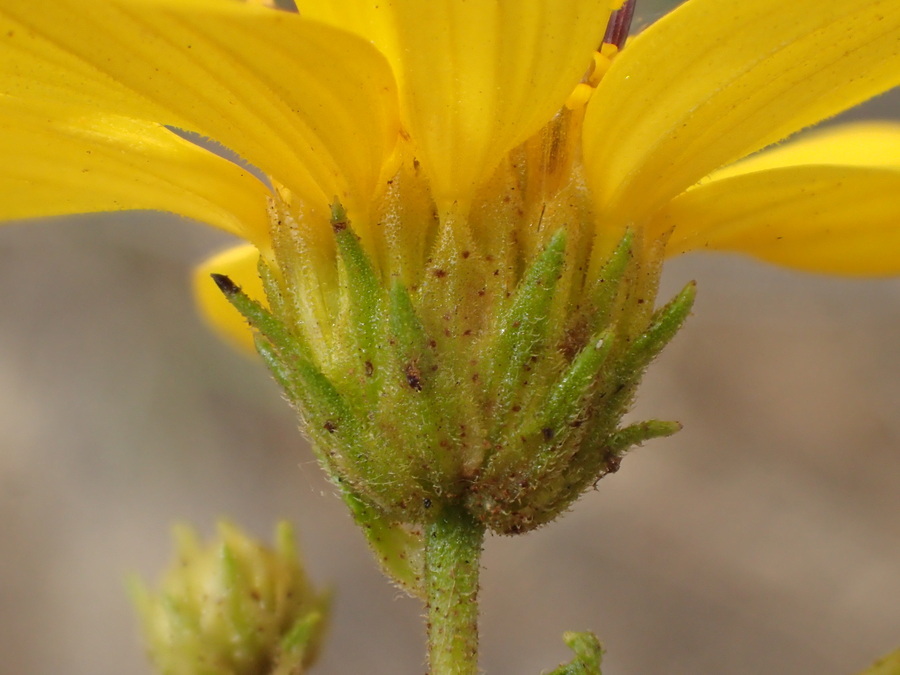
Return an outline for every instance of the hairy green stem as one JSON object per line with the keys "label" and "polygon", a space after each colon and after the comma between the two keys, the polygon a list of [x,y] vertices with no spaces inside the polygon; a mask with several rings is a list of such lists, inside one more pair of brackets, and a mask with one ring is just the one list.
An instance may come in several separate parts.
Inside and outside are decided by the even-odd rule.
{"label": "hairy green stem", "polygon": [[427,597],[427,616],[429,675],[473,675],[477,673],[478,651],[478,595],[480,562],[485,527],[459,507],[445,507],[427,528],[425,548],[425,582]]}

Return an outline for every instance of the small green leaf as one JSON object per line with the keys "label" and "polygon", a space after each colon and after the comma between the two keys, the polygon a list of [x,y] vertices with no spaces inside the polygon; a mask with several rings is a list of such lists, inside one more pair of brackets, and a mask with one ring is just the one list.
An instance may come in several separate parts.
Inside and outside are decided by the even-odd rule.
{"label": "small green leaf", "polygon": [[608,451],[616,455],[621,455],[630,448],[652,439],[671,436],[681,430],[682,426],[679,422],[671,421],[649,420],[644,422],[636,423],[617,430],[606,443]]}

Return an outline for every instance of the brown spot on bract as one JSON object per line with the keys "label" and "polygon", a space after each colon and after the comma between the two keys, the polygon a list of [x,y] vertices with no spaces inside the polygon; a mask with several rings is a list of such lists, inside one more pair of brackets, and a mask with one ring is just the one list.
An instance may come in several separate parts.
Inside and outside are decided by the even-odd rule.
{"label": "brown spot on bract", "polygon": [[404,371],[408,385],[413,389],[420,392],[422,388],[421,379],[421,373],[417,364],[413,361],[412,361],[405,365]]}
{"label": "brown spot on bract", "polygon": [[606,465],[608,473],[616,473],[619,469],[621,465],[621,457],[614,455],[609,455],[606,459]]}

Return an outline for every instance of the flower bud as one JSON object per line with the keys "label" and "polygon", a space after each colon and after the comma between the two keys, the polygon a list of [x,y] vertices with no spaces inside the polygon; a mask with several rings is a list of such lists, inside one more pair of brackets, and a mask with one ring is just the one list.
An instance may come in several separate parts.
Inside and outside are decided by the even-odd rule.
{"label": "flower bud", "polygon": [[177,526],[174,533],[177,544],[176,560],[165,575],[158,591],[152,592],[136,580],[131,587],[140,616],[150,658],[160,673],[175,675],[296,675],[304,672],[317,656],[326,624],[329,596],[314,591],[297,556],[292,530],[287,523],[278,524],[275,550],[256,543],[231,524],[223,522],[218,525],[218,536],[207,545],[201,543],[194,532],[185,526]]}

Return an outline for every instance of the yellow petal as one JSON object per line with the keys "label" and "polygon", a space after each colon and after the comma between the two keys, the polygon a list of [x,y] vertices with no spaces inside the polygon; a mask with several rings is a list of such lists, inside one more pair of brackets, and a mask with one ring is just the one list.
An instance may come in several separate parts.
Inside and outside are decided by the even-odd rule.
{"label": "yellow petal", "polygon": [[900,123],[875,121],[843,124],[832,126],[810,132],[797,139],[772,149],[767,150],[713,173],[708,180],[715,180],[770,169],[807,165],[823,165],[900,168]]}
{"label": "yellow petal", "polygon": [[23,101],[0,97],[0,125],[15,132],[0,134],[0,220],[129,209],[151,209],[169,211],[210,224],[266,247],[268,240],[266,204],[267,188],[247,171],[153,123],[71,108],[67,118],[52,115],[39,105],[25,106]]}
{"label": "yellow petal", "polygon": [[466,203],[474,186],[491,173],[506,152],[540,128],[561,107],[590,64],[593,51],[600,45],[610,12],[610,0],[478,0],[470,3],[460,0],[298,0],[297,5],[303,15],[347,28],[370,40],[390,59],[400,86],[405,124],[417,148],[417,156],[431,179],[438,204],[443,207],[455,201]]}
{"label": "yellow petal", "polygon": [[245,352],[255,352],[253,332],[248,323],[228,301],[210,276],[214,273],[226,275],[239,286],[252,298],[266,305],[265,295],[258,272],[259,252],[251,245],[242,245],[225,251],[205,261],[194,272],[194,288],[196,300],[202,315],[221,337],[234,346]]}
{"label": "yellow petal", "polygon": [[670,255],[697,249],[718,249],[742,251],[785,265],[818,271],[860,275],[891,274],[900,269],[900,202],[895,198],[900,167],[900,124],[888,122],[867,122],[835,126],[811,133],[798,140],[761,153],[714,173],[709,180],[678,198],[660,213],[653,226],[658,234],[675,227],[667,247]]}
{"label": "yellow petal", "polygon": [[751,172],[708,182],[688,191],[671,202],[654,219],[653,230],[664,231],[674,228],[667,252],[671,255],[694,250],[715,250],[745,253],[781,265],[816,272],[860,276],[886,276],[900,273],[900,168],[879,166],[790,166]]}
{"label": "yellow petal", "polygon": [[217,140],[300,195],[323,204],[338,195],[349,204],[368,201],[397,136],[397,101],[389,66],[375,49],[351,34],[307,21],[295,14],[224,0],[106,0],[85,5],[81,0],[55,0],[49,5],[28,0],[4,0],[0,9],[0,90],[17,97],[57,101],[59,116],[65,117],[67,103],[78,102],[97,109],[183,128]]}
{"label": "yellow petal", "polygon": [[628,43],[599,85],[586,113],[584,149],[589,181],[602,215],[616,224],[639,221],[714,170],[777,141],[794,132],[900,84],[900,1],[890,0],[690,0]]}

